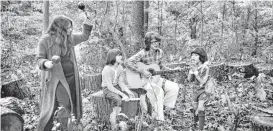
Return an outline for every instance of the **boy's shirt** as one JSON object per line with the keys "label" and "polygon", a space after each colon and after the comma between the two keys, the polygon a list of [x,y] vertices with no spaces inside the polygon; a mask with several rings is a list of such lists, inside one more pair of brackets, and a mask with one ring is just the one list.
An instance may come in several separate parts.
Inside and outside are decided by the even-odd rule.
{"label": "boy's shirt", "polygon": [[[199,66],[197,70],[198,72],[198,74],[202,80],[206,75],[206,71],[207,72],[209,67],[206,65],[203,65]],[[193,82],[196,86],[197,84],[199,88],[196,89],[204,89],[205,87],[204,88],[205,82],[202,86],[201,88],[200,86],[200,82],[199,82],[194,74],[191,75],[195,76],[193,78]]]}

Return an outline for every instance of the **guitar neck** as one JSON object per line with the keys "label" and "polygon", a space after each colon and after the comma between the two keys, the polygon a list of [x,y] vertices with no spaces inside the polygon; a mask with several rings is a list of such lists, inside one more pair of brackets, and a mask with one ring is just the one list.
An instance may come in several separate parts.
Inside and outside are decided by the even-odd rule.
{"label": "guitar neck", "polygon": [[154,75],[159,75],[167,73],[172,73],[184,71],[190,68],[187,67],[185,68],[172,70],[168,70],[156,71],[155,70]]}

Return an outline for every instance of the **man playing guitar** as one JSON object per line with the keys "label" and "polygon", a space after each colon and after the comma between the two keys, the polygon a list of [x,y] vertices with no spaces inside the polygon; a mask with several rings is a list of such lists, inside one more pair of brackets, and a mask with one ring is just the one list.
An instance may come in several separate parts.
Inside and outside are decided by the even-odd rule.
{"label": "man playing guitar", "polygon": [[[125,66],[130,70],[135,71],[133,72],[139,73],[143,76],[147,78],[149,78],[152,76],[151,72],[150,72],[139,67],[137,63],[141,62],[147,65],[156,64],[157,64],[162,68],[160,69],[169,70],[171,69],[167,67],[162,65],[163,51],[160,49],[158,47],[161,40],[161,36],[158,33],[154,32],[147,32],[145,36],[145,49],[143,49],[136,54],[131,57],[125,62]],[[157,96],[158,107],[161,108],[162,106],[162,109],[158,109],[158,112],[160,116],[159,120],[164,120],[164,114],[162,117],[163,111],[163,105],[165,106],[165,110],[169,111],[175,107],[175,105],[177,98],[179,90],[179,86],[178,84],[160,77],[160,79],[155,83],[153,84],[155,85],[161,89],[163,93],[163,95],[161,95]],[[149,98],[148,93],[147,95],[151,102],[152,105],[154,101],[151,101],[151,98]],[[138,87],[141,88],[143,87]]]}

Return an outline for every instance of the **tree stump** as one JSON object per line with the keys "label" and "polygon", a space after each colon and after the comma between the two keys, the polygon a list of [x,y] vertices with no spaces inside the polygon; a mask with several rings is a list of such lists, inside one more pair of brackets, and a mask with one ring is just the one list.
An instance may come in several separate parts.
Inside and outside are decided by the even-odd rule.
{"label": "tree stump", "polygon": [[92,113],[97,120],[101,121],[105,121],[109,120],[109,116],[111,112],[111,108],[109,100],[107,100],[104,96],[102,89],[101,91],[96,92],[92,94],[91,93],[91,98],[90,100],[93,106]]}
{"label": "tree stump", "polygon": [[3,84],[1,90],[1,98],[11,96],[11,97],[15,97],[21,99],[31,96],[30,89],[26,86],[24,86],[24,80],[22,79],[18,79],[20,80],[16,80],[8,83]]}
{"label": "tree stump", "polygon": [[[109,117],[112,111],[113,107],[110,100],[105,98],[104,93],[103,95],[103,90],[99,90],[101,91],[96,92],[92,94],[91,93],[91,98],[90,100],[93,106],[92,113],[92,114],[97,120],[102,121],[104,122],[109,120]],[[123,100],[121,109],[122,107],[121,113],[123,113],[129,117],[130,118],[136,116],[138,107],[138,102],[140,101],[127,101],[129,102],[124,101]]]}
{"label": "tree stump", "polygon": [[1,131],[23,131],[24,120],[23,119],[19,114],[12,110],[4,107],[0,106],[1,114]]}
{"label": "tree stump", "polygon": [[0,106],[11,109],[12,110],[21,115],[25,114],[24,113],[24,111],[23,108],[24,110],[22,103],[23,103],[25,102],[21,100],[14,97],[4,97],[6,98],[1,98],[0,101]]}
{"label": "tree stump", "polygon": [[96,91],[94,92],[101,90],[102,75],[100,74],[92,75],[86,74],[82,77],[81,78],[81,83],[80,81],[82,89],[88,89],[92,91]]}
{"label": "tree stump", "polygon": [[225,64],[221,63],[222,64],[217,64],[211,65],[209,66],[210,70],[210,72],[209,72],[212,77],[213,77],[218,81],[226,81],[228,79],[228,75],[227,68]]}

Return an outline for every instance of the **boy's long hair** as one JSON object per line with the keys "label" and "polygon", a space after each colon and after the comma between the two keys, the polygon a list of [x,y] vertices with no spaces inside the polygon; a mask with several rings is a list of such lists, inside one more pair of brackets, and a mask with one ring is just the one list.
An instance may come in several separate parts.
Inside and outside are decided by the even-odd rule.
{"label": "boy's long hair", "polygon": [[144,43],[145,41],[145,50],[148,51],[150,50],[151,44],[152,41],[156,41],[160,42],[162,38],[161,37],[157,32],[151,31],[146,33],[144,39],[145,39]]}
{"label": "boy's long hair", "polygon": [[108,51],[106,61],[106,65],[114,65],[116,61],[116,56],[121,54],[122,56],[122,52],[118,49],[112,49]]}
{"label": "boy's long hair", "polygon": [[[67,17],[63,16],[56,16],[52,21],[49,26],[46,32],[48,35],[52,36],[56,36],[56,40],[55,41],[59,46],[64,48],[64,51],[62,52],[60,47],[58,50],[58,55],[65,55],[69,49],[71,45],[72,44],[73,44],[72,38],[70,33],[69,37],[67,34],[67,31],[69,23],[73,26],[72,21],[72,20]],[[50,48],[52,46],[51,44]]]}

